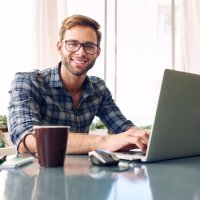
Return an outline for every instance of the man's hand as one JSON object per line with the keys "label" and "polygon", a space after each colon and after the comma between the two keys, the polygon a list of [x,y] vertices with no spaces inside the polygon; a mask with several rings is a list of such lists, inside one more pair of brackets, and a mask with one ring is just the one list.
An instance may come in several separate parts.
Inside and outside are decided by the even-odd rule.
{"label": "man's hand", "polygon": [[144,152],[146,151],[149,139],[149,134],[151,134],[147,131],[138,127],[132,127],[125,132],[118,134],[110,136],[110,138],[107,138],[106,144],[104,145],[108,146],[105,148],[111,151],[116,151],[129,150],[135,148],[139,148]]}

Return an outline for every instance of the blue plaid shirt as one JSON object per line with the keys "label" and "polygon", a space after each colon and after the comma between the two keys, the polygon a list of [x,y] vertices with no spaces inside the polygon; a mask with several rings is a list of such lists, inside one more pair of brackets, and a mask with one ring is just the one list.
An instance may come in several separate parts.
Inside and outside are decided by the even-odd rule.
{"label": "blue plaid shirt", "polygon": [[31,132],[34,125],[65,125],[70,126],[70,131],[77,133],[88,133],[90,125],[92,122],[95,116],[98,116],[109,130],[113,133],[117,133],[124,132],[134,124],[125,118],[113,100],[110,92],[102,79],[94,76],[87,76],[83,84],[82,94],[80,99],[80,103],[77,108],[74,108],[72,96],[70,94],[64,87],[59,73],[61,62],[55,68],[42,70],[43,71],[36,70],[33,72],[23,72],[17,73],[12,83],[10,91],[9,113],[9,120],[11,139],[14,144],[18,146],[23,137],[28,133]]}

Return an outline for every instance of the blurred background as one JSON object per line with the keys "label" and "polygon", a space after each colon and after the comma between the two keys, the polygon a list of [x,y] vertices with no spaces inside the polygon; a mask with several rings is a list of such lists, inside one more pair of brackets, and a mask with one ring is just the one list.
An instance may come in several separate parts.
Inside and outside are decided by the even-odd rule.
{"label": "blurred background", "polygon": [[196,0],[90,0],[42,0],[21,0],[17,1],[13,0],[0,1],[0,22],[1,26],[0,37],[0,48],[1,56],[0,63],[1,67],[0,80],[0,115],[7,114],[7,109],[9,100],[9,96],[8,92],[15,73],[21,71],[31,71],[35,69],[41,69],[54,67],[60,59],[56,49],[56,45],[59,38],[58,35],[61,23],[64,18],[73,14],[82,14],[93,18],[100,23],[103,36],[101,44],[101,54],[89,75],[99,76],[105,80],[108,87],[111,91],[114,99],[126,117],[131,120],[137,125],[142,126],[148,125],[153,123],[155,111],[164,70],[167,68],[200,74],[200,1]]}

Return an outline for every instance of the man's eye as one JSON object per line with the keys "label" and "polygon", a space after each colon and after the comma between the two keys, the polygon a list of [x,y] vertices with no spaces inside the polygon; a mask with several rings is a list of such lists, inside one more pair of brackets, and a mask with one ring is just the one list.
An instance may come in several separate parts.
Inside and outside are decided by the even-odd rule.
{"label": "man's eye", "polygon": [[79,44],[75,42],[69,42],[68,45],[74,47],[80,46],[79,45]]}
{"label": "man's eye", "polygon": [[91,44],[85,44],[85,48],[89,49],[93,49],[95,46]]}
{"label": "man's eye", "polygon": [[74,47],[77,47],[79,44],[75,42],[71,42],[70,45]]}

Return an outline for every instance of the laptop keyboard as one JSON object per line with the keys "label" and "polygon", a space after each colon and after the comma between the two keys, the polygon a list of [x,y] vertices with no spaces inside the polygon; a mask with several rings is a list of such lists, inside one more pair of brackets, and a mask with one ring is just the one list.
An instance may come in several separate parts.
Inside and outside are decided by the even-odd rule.
{"label": "laptop keyboard", "polygon": [[122,153],[127,154],[131,155],[129,154],[134,155],[138,155],[145,156],[145,153],[140,150],[129,150],[131,151],[121,152]]}
{"label": "laptop keyboard", "polygon": [[134,149],[134,150],[123,152],[114,152],[114,153],[119,159],[124,160],[136,160],[141,159],[145,157],[145,153],[140,150],[138,150]]}

